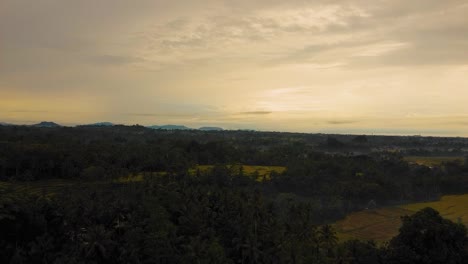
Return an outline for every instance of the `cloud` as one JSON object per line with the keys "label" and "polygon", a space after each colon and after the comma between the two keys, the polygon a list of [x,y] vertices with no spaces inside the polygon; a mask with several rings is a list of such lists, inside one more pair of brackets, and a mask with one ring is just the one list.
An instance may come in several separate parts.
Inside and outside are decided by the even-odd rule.
{"label": "cloud", "polygon": [[351,124],[356,123],[359,121],[353,120],[331,120],[326,122],[327,124],[336,125]]}
{"label": "cloud", "polygon": [[141,58],[129,56],[106,55],[99,55],[101,56],[96,56],[91,58],[90,61],[93,63],[100,65],[123,65],[141,62],[144,62],[145,60]]}
{"label": "cloud", "polygon": [[12,111],[8,111],[6,112],[13,113],[48,113],[51,111],[37,110],[10,110]]}
{"label": "cloud", "polygon": [[[468,95],[467,88],[468,5],[465,0],[380,0],[324,0],[310,1],[250,0],[201,1],[107,0],[96,1],[52,0],[3,0],[0,15],[1,54],[0,71],[1,113],[8,113],[10,119],[31,120],[33,116],[55,117],[57,113],[78,112],[82,109],[95,109],[85,114],[64,115],[60,121],[80,118],[140,122],[193,122],[221,122],[235,124],[249,122],[257,127],[309,131],[325,126],[337,129],[344,127],[388,127],[385,121],[379,120],[369,125],[369,117],[379,116],[396,118],[392,126],[410,126],[402,121],[410,112],[421,115],[437,113],[448,117],[459,114],[468,114],[465,99]],[[447,124],[452,131],[465,129],[463,122]],[[422,122],[417,126],[436,127],[441,123]],[[30,109],[22,114],[7,112],[18,109]]]}
{"label": "cloud", "polygon": [[240,114],[249,115],[267,115],[273,113],[270,111],[249,111],[247,112],[240,112]]}

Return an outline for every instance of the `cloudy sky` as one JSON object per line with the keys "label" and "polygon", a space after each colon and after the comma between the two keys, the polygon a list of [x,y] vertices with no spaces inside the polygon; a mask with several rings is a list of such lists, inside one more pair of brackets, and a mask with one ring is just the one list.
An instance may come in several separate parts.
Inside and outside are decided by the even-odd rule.
{"label": "cloudy sky", "polygon": [[354,0],[344,1],[322,0],[255,0],[184,0],[0,0],[0,121],[27,124],[45,120],[55,121],[67,125],[104,121],[129,124],[181,124],[194,127],[209,125],[235,129],[240,128],[281,131],[468,136],[468,2],[464,0]]}

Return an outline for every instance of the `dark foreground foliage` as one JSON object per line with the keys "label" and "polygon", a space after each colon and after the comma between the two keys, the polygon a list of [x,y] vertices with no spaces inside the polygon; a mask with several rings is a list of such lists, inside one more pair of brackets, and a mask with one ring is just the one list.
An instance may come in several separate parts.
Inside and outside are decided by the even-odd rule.
{"label": "dark foreground foliage", "polygon": [[377,247],[373,242],[351,241],[339,244],[332,227],[328,225],[316,225],[314,213],[310,204],[291,200],[283,203],[270,199],[251,186],[239,186],[224,187],[209,183],[210,176],[200,177],[154,177],[144,182],[120,184],[111,183],[94,186],[75,186],[51,198],[22,196],[2,201],[0,208],[0,263],[466,263],[467,251],[466,227],[444,219],[433,209],[427,208],[412,216],[404,217],[400,234],[385,247]]}

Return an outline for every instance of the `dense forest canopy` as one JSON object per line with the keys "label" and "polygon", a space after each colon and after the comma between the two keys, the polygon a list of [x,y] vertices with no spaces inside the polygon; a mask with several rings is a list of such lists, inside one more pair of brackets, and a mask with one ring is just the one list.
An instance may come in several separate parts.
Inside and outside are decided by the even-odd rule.
{"label": "dense forest canopy", "polygon": [[[434,200],[445,194],[468,193],[468,162],[458,160],[431,167],[406,162],[403,156],[415,152],[427,152],[433,155],[464,155],[468,140],[461,138],[430,138],[305,134],[241,131],[180,131],[154,130],[138,126],[43,128],[14,126],[0,127],[0,179],[4,182],[39,182],[49,179],[62,179],[73,183],[54,193],[30,194],[0,187],[0,263],[195,263],[263,263],[399,263],[409,259],[411,263],[463,263],[466,256],[466,228],[462,225],[445,220],[434,210],[426,209],[415,215],[404,218],[400,234],[386,245],[377,245],[370,241],[339,241],[330,223],[356,210],[408,202]],[[251,177],[239,165],[283,166],[285,171],[271,173],[267,178]],[[142,175],[142,180],[127,182],[115,181],[121,176]],[[200,170],[196,165],[212,165],[210,170]],[[439,248],[444,250],[435,258],[432,251]]]}

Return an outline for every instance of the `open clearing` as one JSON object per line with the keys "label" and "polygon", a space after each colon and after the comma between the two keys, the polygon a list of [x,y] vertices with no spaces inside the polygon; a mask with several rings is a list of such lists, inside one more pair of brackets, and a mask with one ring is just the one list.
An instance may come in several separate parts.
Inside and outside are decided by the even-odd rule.
{"label": "open clearing", "polygon": [[24,182],[6,182],[0,181],[0,199],[8,198],[10,194],[26,193],[39,196],[50,196],[65,188],[79,182],[75,181],[59,179],[49,179],[47,180],[36,181]]}
{"label": "open clearing", "polygon": [[436,156],[438,157],[432,156],[406,156],[408,157],[404,157],[404,160],[411,163],[415,163],[420,165],[431,166],[437,166],[442,164],[442,163],[454,161],[458,161],[462,162],[464,161],[464,157],[456,156]]}
{"label": "open clearing", "polygon": [[427,207],[431,207],[440,212],[442,216],[455,222],[461,222],[468,226],[468,194],[463,195],[451,195],[443,196],[440,201],[421,203],[415,203],[392,207],[387,207],[374,210],[366,210],[350,214],[344,219],[334,224],[340,240],[358,239],[365,240],[374,240],[379,243],[387,241],[398,234],[398,230],[401,225],[400,217],[406,215],[410,215],[421,209]]}
{"label": "open clearing", "polygon": [[[238,173],[242,167],[243,174],[250,177],[257,176],[257,181],[269,180],[272,172],[279,173],[283,173],[286,169],[286,167],[278,166],[266,166],[244,165],[231,165],[227,167],[235,173]],[[194,175],[198,169],[201,173],[207,172],[213,169],[215,165],[198,165],[193,169],[189,170],[190,173]]]}
{"label": "open clearing", "polygon": [[[77,184],[92,184],[103,183],[98,181],[83,181],[59,179],[47,179],[49,180],[17,182],[8,182],[0,181],[0,198],[7,198],[9,194],[16,193],[26,193],[41,196],[50,196],[67,187]],[[275,166],[264,166],[242,165],[243,174],[250,177],[257,176],[257,181],[269,180],[272,172],[283,173],[286,169],[285,167]],[[117,179],[116,182],[126,183],[143,181],[144,178],[143,174],[138,174],[134,175],[131,175]],[[214,165],[199,165],[195,168],[188,171],[195,176],[197,169],[201,172],[206,172],[214,168]],[[239,171],[241,165],[233,165],[229,167],[233,171]],[[162,176],[166,175],[166,172],[157,172],[151,175],[158,175]]]}

